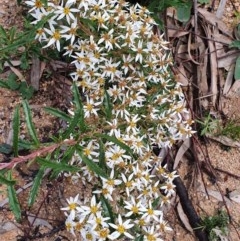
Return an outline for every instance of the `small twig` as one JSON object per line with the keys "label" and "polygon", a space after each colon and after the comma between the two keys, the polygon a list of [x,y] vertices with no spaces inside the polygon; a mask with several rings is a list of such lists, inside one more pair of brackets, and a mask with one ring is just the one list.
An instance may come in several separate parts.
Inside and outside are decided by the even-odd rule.
{"label": "small twig", "polygon": [[237,179],[240,179],[240,176],[229,172],[225,170],[221,169],[217,167],[213,168],[217,171],[224,173],[228,175]]}
{"label": "small twig", "polygon": [[54,150],[63,145],[75,145],[76,143],[76,141],[72,140],[67,140],[69,141],[64,141],[60,143],[55,144],[38,149],[28,155],[24,156],[19,156],[12,159],[11,162],[5,163],[0,163],[0,170],[7,169],[11,169],[15,166],[20,163],[25,162],[29,160],[35,159],[37,157],[43,156],[47,154],[52,153]]}

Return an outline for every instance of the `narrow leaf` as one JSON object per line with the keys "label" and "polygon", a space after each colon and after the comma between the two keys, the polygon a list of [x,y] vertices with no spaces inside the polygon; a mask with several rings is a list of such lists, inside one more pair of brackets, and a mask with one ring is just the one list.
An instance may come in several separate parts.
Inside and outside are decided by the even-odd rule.
{"label": "narrow leaf", "polygon": [[62,136],[64,140],[65,139],[69,137],[71,133],[73,133],[75,128],[78,126],[80,119],[81,115],[81,111],[80,110],[76,110],[75,114],[70,123],[68,128],[67,129],[63,134]]}
{"label": "narrow leaf", "polygon": [[99,165],[103,170],[107,171],[107,167],[105,158],[105,154],[104,145],[101,139],[99,142]]}
{"label": "narrow leaf", "polygon": [[14,113],[13,122],[13,148],[14,156],[18,156],[18,145],[19,137],[20,125],[20,121],[19,106],[17,106]]}
{"label": "narrow leaf", "polygon": [[86,126],[84,118],[84,113],[83,106],[80,94],[78,88],[74,82],[73,84],[73,92],[74,102],[76,106],[76,107],[80,114],[79,119],[80,128],[81,132],[84,132],[86,130]]}
{"label": "narrow leaf", "polygon": [[177,7],[177,16],[178,20],[184,23],[190,20],[191,15],[192,1],[188,0],[184,5]]}
{"label": "narrow leaf", "polygon": [[69,122],[71,121],[71,117],[69,115],[62,111],[51,107],[45,107],[44,110],[49,113],[65,121]]}
{"label": "narrow leaf", "polygon": [[51,168],[54,171],[62,172],[63,171],[72,172],[76,172],[81,170],[81,169],[74,166],[59,162],[60,163],[56,162],[50,161],[43,158],[39,158],[38,156],[37,161],[38,163],[47,168]]}
{"label": "narrow leaf", "polygon": [[144,239],[144,235],[139,235],[141,236],[136,237],[134,241],[143,241]]}
{"label": "narrow leaf", "polygon": [[15,180],[11,180],[7,179],[2,175],[0,175],[0,183],[3,184],[9,185],[13,185],[17,182]]}
{"label": "narrow leaf", "polygon": [[235,73],[234,74],[235,80],[240,80],[240,56],[239,56],[236,61],[235,69]]}
{"label": "narrow leaf", "polygon": [[105,113],[108,120],[110,120],[112,117],[112,109],[113,109],[110,97],[107,91],[105,91],[103,104],[104,104]]}
{"label": "narrow leaf", "polygon": [[108,177],[104,170],[100,167],[94,162],[83,154],[82,151],[79,151],[80,157],[81,155],[82,160],[88,167],[88,168],[96,174],[105,178],[108,179]]}
{"label": "narrow leaf", "polygon": [[[21,210],[19,202],[17,197],[16,190],[15,190],[13,185],[8,185],[7,188],[8,195],[10,208],[12,211],[14,215],[16,220],[19,221],[20,221],[21,217]],[[9,170],[8,175],[8,179],[11,180],[12,180],[11,170],[10,172]]]}
{"label": "narrow leaf", "polygon": [[32,121],[32,118],[30,108],[28,103],[25,99],[23,102],[23,107],[25,115],[25,118],[27,126],[28,131],[36,146],[39,146],[39,141],[37,137],[36,132],[34,125]]}
{"label": "narrow leaf", "polygon": [[33,205],[36,199],[38,192],[40,186],[44,175],[45,167],[42,166],[39,170],[37,174],[34,179],[32,187],[30,191],[30,195],[28,201],[28,205],[31,206]]}
{"label": "narrow leaf", "polygon": [[0,87],[3,88],[11,89],[7,83],[6,81],[0,80]]}
{"label": "narrow leaf", "polygon": [[101,194],[100,199],[104,212],[104,215],[105,217],[109,217],[110,218],[110,222],[113,223],[114,223],[114,214],[112,210],[111,206],[105,197]]}

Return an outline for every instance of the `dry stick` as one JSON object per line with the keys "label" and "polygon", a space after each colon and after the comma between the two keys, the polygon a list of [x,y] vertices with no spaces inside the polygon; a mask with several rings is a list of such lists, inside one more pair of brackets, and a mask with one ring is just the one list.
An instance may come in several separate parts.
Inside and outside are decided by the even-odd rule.
{"label": "dry stick", "polygon": [[60,143],[55,144],[48,146],[42,148],[34,151],[28,155],[24,156],[19,156],[12,159],[11,162],[7,163],[0,163],[0,170],[7,169],[11,169],[15,166],[20,163],[25,162],[29,160],[34,159],[37,157],[45,155],[51,153],[56,149],[61,146],[66,145],[75,145],[77,142],[73,140],[68,140]]}
{"label": "dry stick", "polygon": [[173,182],[176,186],[176,190],[180,200],[180,202],[184,211],[184,212],[188,218],[190,224],[194,231],[196,236],[199,240],[200,241],[207,241],[209,240],[206,231],[205,231],[200,228],[201,226],[201,220],[197,214],[189,198],[188,193],[180,177],[176,177]]}
{"label": "dry stick", "polygon": [[217,167],[213,168],[217,171],[224,173],[237,179],[240,179],[240,176],[229,172],[225,170],[221,169]]}

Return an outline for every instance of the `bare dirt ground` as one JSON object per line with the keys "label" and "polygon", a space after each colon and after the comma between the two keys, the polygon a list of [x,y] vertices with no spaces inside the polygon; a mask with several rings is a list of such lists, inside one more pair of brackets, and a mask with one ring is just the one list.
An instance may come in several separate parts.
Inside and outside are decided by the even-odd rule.
{"label": "bare dirt ground", "polygon": [[[14,217],[9,209],[6,197],[6,187],[0,185],[0,236],[2,241],[27,240],[32,236],[32,240],[52,240],[56,241],[67,240],[80,240],[80,238],[73,236],[64,230],[64,215],[59,209],[65,205],[65,198],[76,195],[80,191],[84,196],[84,188],[77,184],[73,185],[66,179],[59,179],[54,181],[44,180],[40,193],[36,202],[32,208],[28,208],[27,203],[27,198],[29,191],[27,184],[31,183],[38,167],[33,164],[22,164],[15,171],[14,176],[18,181],[19,194],[18,195],[23,213],[23,221],[20,225],[14,221]],[[214,215],[217,210],[227,208],[233,222],[229,226],[229,241],[235,241],[240,240],[240,204],[227,198],[228,193],[235,190],[240,190],[240,164],[239,160],[240,154],[240,148],[223,149],[219,142],[208,139],[207,150],[211,164],[215,168],[216,180],[213,181],[207,173],[200,174],[197,163],[182,158],[178,171],[188,190],[191,199],[197,212],[201,217]],[[52,106],[56,105],[55,99],[62,93],[58,91],[54,92],[55,80],[46,79],[41,82],[40,89],[29,102],[33,112],[33,119],[43,140],[48,137],[49,133],[52,134],[59,128],[59,123],[49,115],[44,112],[42,108],[45,106]],[[0,88],[0,143],[9,143],[11,139],[11,123],[14,109],[17,104],[21,103],[21,98],[19,93]],[[168,214],[169,225],[174,229],[173,233],[166,237],[165,241],[192,241],[196,240],[193,234],[185,228],[183,224],[179,219],[174,203]],[[15,1],[4,0],[0,0],[0,24],[7,27],[15,25],[21,27],[21,19],[20,8],[16,6]],[[239,105],[240,107],[240,96],[236,94],[227,98],[223,97],[224,106],[223,111],[230,118],[240,118]],[[231,32],[235,24],[233,16],[233,6],[239,9],[240,3],[237,0],[233,1],[228,1],[224,14],[223,19]],[[206,188],[213,195],[209,195],[204,191],[203,182]],[[1,154],[0,159],[6,161],[8,157]],[[25,133],[25,128],[22,124],[22,132]],[[227,199],[222,201],[222,195]],[[203,156],[201,161],[205,161]]]}

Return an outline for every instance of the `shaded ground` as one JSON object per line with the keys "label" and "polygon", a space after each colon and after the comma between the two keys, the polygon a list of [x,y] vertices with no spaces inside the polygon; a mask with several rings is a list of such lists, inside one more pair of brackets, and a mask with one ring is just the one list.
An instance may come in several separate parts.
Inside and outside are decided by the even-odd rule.
{"label": "shaded ground", "polygon": [[[37,201],[30,210],[27,206],[27,200],[29,189],[26,185],[31,183],[38,167],[34,164],[27,165],[23,164],[16,169],[14,178],[18,180],[19,190],[19,198],[23,212],[23,222],[17,225],[13,216],[9,209],[6,199],[6,191],[5,186],[0,186],[0,204],[2,204],[0,212],[0,230],[1,240],[16,240],[19,235],[25,240],[31,236],[35,240],[81,240],[77,237],[74,237],[64,230],[64,215],[59,209],[65,205],[65,198],[76,195],[81,189],[81,195],[87,195],[86,191],[87,187],[72,184],[66,179],[59,178],[58,180],[52,181],[44,180]],[[198,164],[195,160],[183,158],[179,165],[179,173],[187,188],[192,201],[199,215],[204,216],[214,215],[218,209],[226,209],[226,204],[233,224],[229,226],[230,230],[229,239],[233,241],[240,240],[240,238],[237,232],[240,232],[240,204],[229,200],[223,202],[221,194],[227,197],[228,193],[235,190],[239,190],[240,184],[240,178],[237,178],[240,172],[240,164],[239,160],[240,152],[239,148],[224,149],[222,145],[210,139],[207,142],[207,151],[212,166],[220,171],[215,170],[216,180],[211,180],[212,174],[203,171],[201,176],[198,168],[201,163],[205,161],[205,156],[200,156]],[[59,106],[58,96],[64,95],[61,86],[57,88],[56,78],[41,80],[40,90],[29,102],[33,112],[34,120],[42,139],[47,138],[49,134],[56,132],[60,125],[57,121],[43,111],[42,107],[47,106]],[[22,101],[19,93],[0,88],[0,143],[9,143],[11,140],[11,124],[14,107]],[[195,239],[191,232],[187,230],[179,219],[179,213],[176,209],[177,197],[169,210],[168,220],[170,225],[174,231],[164,240],[169,241],[175,240],[178,241],[194,241]],[[19,13],[20,9],[13,3],[11,3],[7,0],[0,0],[0,19],[5,26],[9,26],[21,22],[21,18]],[[240,118],[239,108],[240,104],[240,97],[236,94],[226,97],[222,97],[223,105],[223,111],[228,117],[236,119]],[[232,23],[234,19],[231,16],[233,10],[232,6],[229,2],[223,19],[227,22],[229,31],[232,31]],[[214,195],[206,195],[203,182],[208,191],[217,191]],[[197,144],[199,153],[206,147]],[[234,7],[239,8],[239,3],[235,0]],[[0,159],[6,161],[8,157],[3,155]],[[22,124],[22,132],[24,133],[25,128]],[[6,14],[1,18],[2,13]],[[232,173],[235,177],[231,176]]]}

